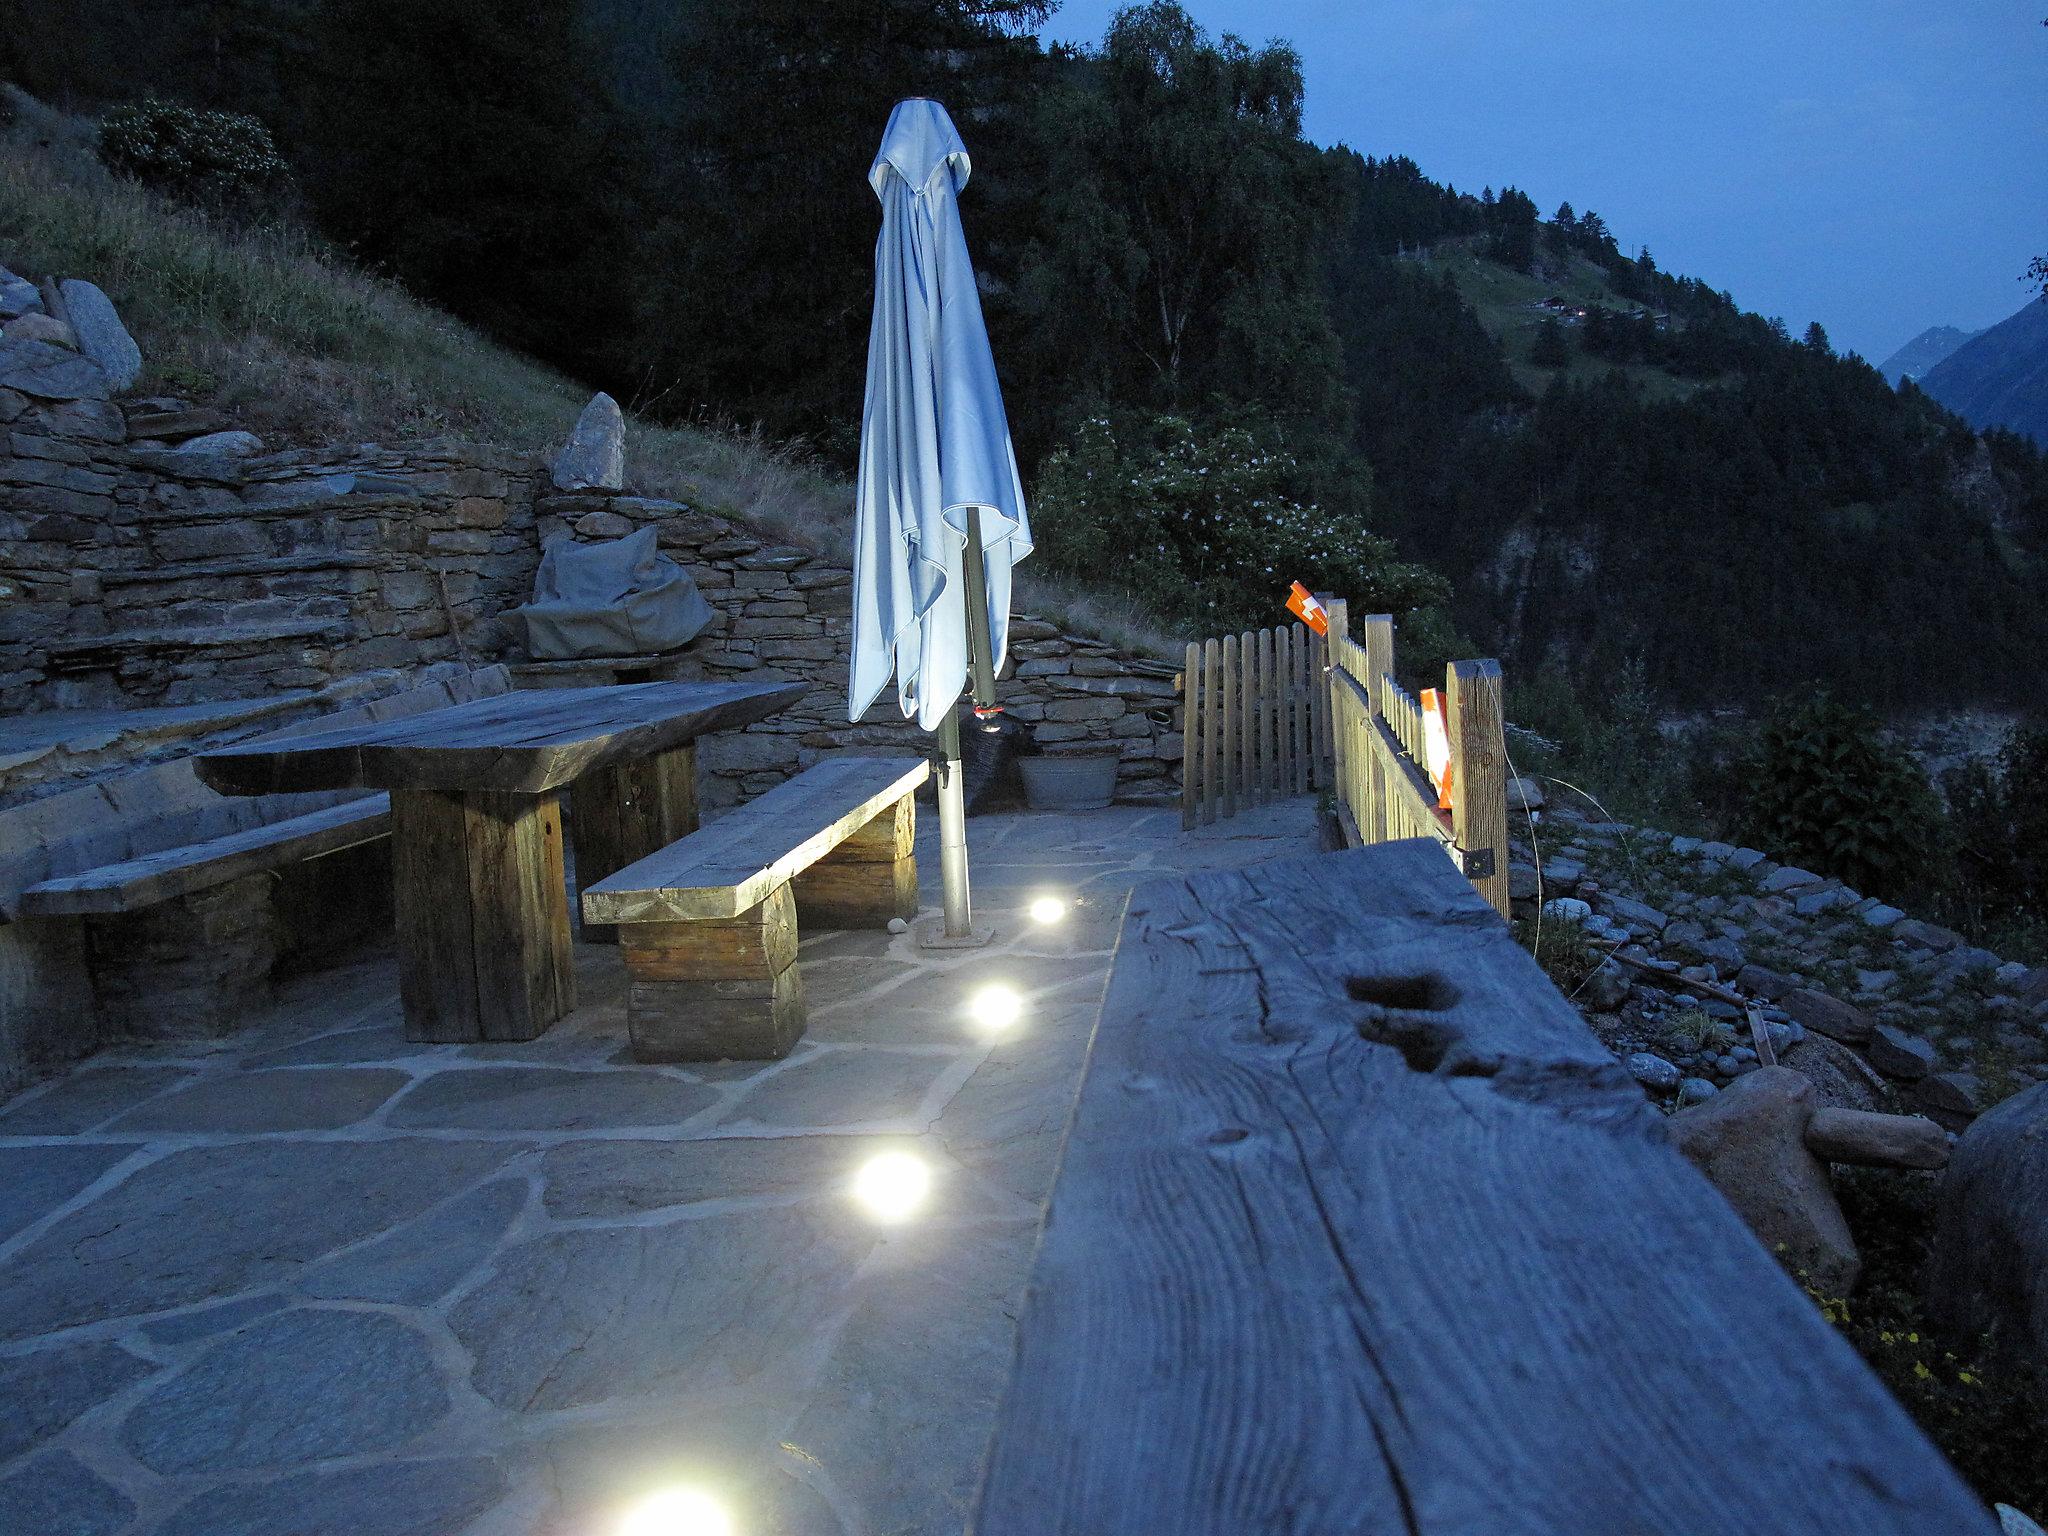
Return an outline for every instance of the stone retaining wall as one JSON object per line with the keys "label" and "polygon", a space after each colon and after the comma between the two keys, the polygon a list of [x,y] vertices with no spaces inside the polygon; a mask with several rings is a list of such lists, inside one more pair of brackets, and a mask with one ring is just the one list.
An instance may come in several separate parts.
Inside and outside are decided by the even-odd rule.
{"label": "stone retaining wall", "polygon": [[506,642],[497,614],[528,596],[536,563],[532,506],[538,467],[519,457],[449,442],[244,457],[129,444],[122,406],[104,402],[37,403],[0,389],[7,450],[0,458],[0,711],[175,704],[315,687],[370,669],[493,659]]}
{"label": "stone retaining wall", "polygon": [[[684,675],[788,677],[814,684],[800,704],[752,727],[706,739],[700,757],[706,809],[730,805],[778,782],[831,750],[875,745],[915,751],[929,739],[901,716],[892,685],[856,725],[846,721],[851,570],[799,546],[768,543],[738,522],[672,502],[588,490],[542,496],[537,524],[540,539],[605,540],[654,524],[660,546],[688,570],[717,614],[709,628],[688,649]],[[1042,750],[1116,754],[1120,757],[1119,794],[1125,798],[1177,794],[1182,741],[1173,667],[1021,613],[1011,621],[1011,652],[999,698],[1009,715],[1030,725]]]}
{"label": "stone retaining wall", "polygon": [[[528,598],[543,545],[549,538],[606,539],[654,522],[662,547],[688,568],[719,615],[688,651],[681,675],[782,675],[815,685],[803,703],[775,719],[706,743],[706,808],[735,804],[835,748],[922,741],[898,713],[892,692],[857,725],[845,720],[851,572],[808,549],[770,543],[736,521],[679,503],[597,491],[548,492],[542,465],[523,457],[453,442],[238,457],[129,441],[131,427],[177,415],[173,401],[43,403],[0,389],[0,586],[0,711],[166,705],[321,687],[354,673],[455,661],[479,665],[517,653],[518,636],[502,615]],[[1002,701],[1048,751],[1116,752],[1125,796],[1177,793],[1181,741],[1172,666],[1019,614]]]}

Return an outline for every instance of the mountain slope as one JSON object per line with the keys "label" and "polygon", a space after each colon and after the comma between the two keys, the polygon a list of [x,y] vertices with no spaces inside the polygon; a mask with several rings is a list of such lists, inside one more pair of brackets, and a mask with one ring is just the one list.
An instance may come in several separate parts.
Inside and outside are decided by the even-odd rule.
{"label": "mountain slope", "polygon": [[1902,378],[1920,379],[1923,375],[1982,332],[1965,331],[1950,325],[1938,325],[1925,330],[1899,348],[1879,365],[1879,371],[1895,388]]}
{"label": "mountain slope", "polygon": [[1964,345],[1917,381],[1927,393],[1981,430],[2000,426],[2022,434],[2048,448],[2048,297],[2042,297]]}

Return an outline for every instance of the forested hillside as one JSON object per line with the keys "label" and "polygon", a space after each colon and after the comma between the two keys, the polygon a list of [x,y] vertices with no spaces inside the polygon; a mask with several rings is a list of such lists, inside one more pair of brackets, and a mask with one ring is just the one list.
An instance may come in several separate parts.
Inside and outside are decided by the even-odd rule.
{"label": "forested hillside", "polygon": [[[2039,448],[2010,433],[1982,436],[1914,388],[1895,394],[1865,361],[1836,354],[1816,326],[1797,338],[1699,280],[1668,274],[1589,211],[1540,209],[1513,186],[1454,191],[1412,164],[1305,141],[1301,63],[1287,46],[1213,37],[1171,3],[1130,8],[1089,51],[1041,46],[1035,0],[701,0],[668,8],[636,0],[17,0],[0,72],[59,104],[95,109],[154,93],[261,117],[293,174],[291,205],[337,242],[475,324],[658,417],[756,422],[844,463],[858,430],[877,210],[864,173],[892,102],[919,93],[951,105],[976,161],[963,205],[1046,560],[1137,589],[1169,620],[1198,628],[1270,616],[1291,577],[1413,612],[1411,656],[1456,643],[1499,652],[1520,679],[1547,670],[1583,688],[1634,656],[1670,705],[1750,702],[1824,681],[1841,694],[1899,708],[2028,698],[2047,635],[2048,471]],[[1502,180],[1534,173],[1503,128]]]}

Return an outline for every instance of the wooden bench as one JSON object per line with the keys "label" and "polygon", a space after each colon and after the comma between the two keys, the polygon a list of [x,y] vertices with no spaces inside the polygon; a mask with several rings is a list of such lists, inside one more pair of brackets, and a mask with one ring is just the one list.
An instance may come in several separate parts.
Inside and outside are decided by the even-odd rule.
{"label": "wooden bench", "polygon": [[930,772],[922,758],[837,756],[826,759],[713,823],[583,889],[585,922],[615,924],[631,984],[627,1013],[634,1056],[642,1060],[774,1059],[785,1056],[803,1032],[806,1014],[796,961],[799,922],[824,927],[870,927],[917,915],[914,793]]}
{"label": "wooden bench", "polygon": [[1663,1119],[1434,842],[1418,840],[1143,885],[1132,895],[1025,1301],[1014,1369],[985,1464],[973,1536],[1474,1536],[1478,1533],[1667,1533],[1671,1536],[1992,1535],[1997,1524],[1832,1326],[1667,1139]]}
{"label": "wooden bench", "polygon": [[[388,835],[388,803],[385,795],[332,792],[241,798],[219,795],[200,781],[187,758],[124,774],[0,812],[0,845],[8,849],[0,869],[0,917],[122,914],[251,874],[271,871]],[[503,667],[493,667],[294,724],[254,741],[284,740],[354,719],[392,719],[508,691],[509,679]]]}

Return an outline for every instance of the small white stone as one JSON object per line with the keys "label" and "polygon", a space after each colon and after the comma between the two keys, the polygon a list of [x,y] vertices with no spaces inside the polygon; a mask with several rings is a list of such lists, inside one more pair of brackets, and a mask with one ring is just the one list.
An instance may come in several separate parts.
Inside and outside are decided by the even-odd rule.
{"label": "small white stone", "polygon": [[889,919],[887,926],[888,931],[892,934],[901,934],[909,930],[907,920],[899,917]]}

